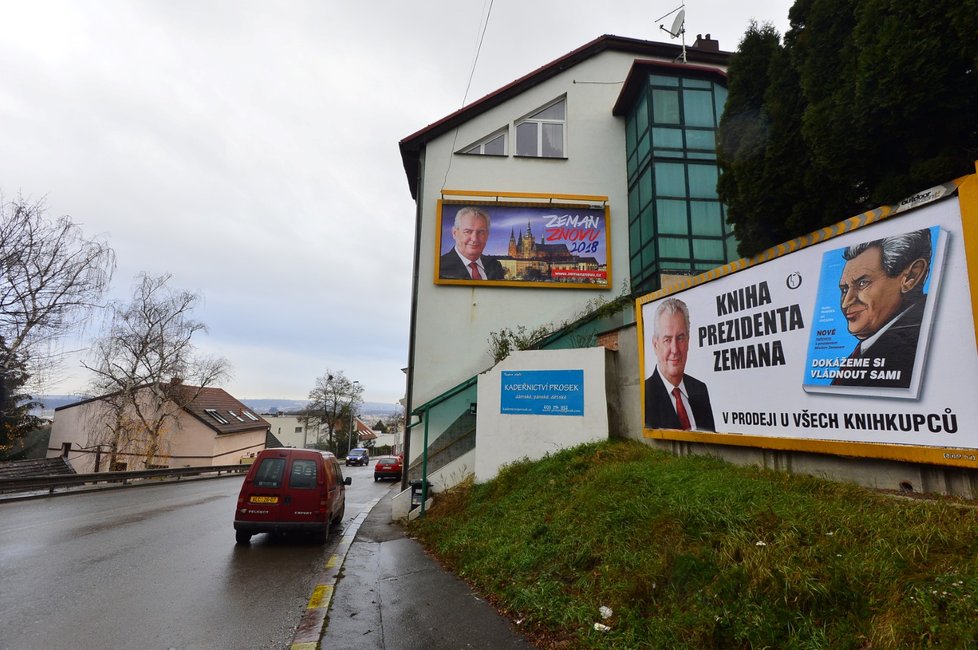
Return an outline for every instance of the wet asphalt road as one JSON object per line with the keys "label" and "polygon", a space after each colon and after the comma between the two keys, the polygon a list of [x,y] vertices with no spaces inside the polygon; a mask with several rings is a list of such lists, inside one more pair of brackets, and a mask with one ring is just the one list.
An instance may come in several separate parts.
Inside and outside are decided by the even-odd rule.
{"label": "wet asphalt road", "polygon": [[[289,644],[319,574],[341,535],[334,531],[325,547],[303,540],[256,535],[249,546],[234,545],[233,512],[242,477],[233,477],[63,496],[0,504],[0,646],[3,650],[105,648],[217,649],[284,648]],[[348,489],[344,523],[354,518],[372,500],[391,489],[391,482],[374,483],[371,467],[343,469],[354,481]]]}

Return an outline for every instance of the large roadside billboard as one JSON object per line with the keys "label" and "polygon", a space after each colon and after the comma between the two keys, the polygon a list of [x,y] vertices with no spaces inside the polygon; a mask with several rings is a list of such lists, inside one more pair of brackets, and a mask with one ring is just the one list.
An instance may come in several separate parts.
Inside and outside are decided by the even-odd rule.
{"label": "large roadside billboard", "polygon": [[636,300],[645,431],[646,437],[978,467],[978,350],[974,299],[978,273],[978,202],[975,175],[921,193],[896,206],[868,212],[771,250],[751,260],[742,260],[690,280],[683,286],[656,292]]}
{"label": "large roadside billboard", "polygon": [[507,202],[475,199],[439,199],[434,282],[442,285],[509,286],[530,287],[608,289],[612,281],[608,219],[609,211],[606,197],[573,197],[578,203],[557,195],[526,195],[527,201],[521,203],[519,194],[505,194]]}

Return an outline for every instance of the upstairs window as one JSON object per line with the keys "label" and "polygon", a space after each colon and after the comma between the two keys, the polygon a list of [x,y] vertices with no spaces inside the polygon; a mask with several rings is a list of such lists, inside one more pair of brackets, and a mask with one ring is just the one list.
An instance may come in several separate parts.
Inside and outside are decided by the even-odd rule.
{"label": "upstairs window", "polygon": [[542,108],[516,124],[516,155],[526,157],[561,158],[565,157],[566,99],[563,98]]}
{"label": "upstairs window", "polygon": [[237,415],[234,411],[228,409],[227,413],[240,422],[244,422],[244,419]]}
{"label": "upstairs window", "polygon": [[246,410],[242,410],[242,412],[249,420],[257,422],[259,420],[258,419],[255,415],[250,412]]}
{"label": "upstairs window", "polygon": [[483,139],[478,142],[463,149],[459,153],[476,155],[499,156],[503,156],[507,155],[507,132],[505,131],[495,133]]}

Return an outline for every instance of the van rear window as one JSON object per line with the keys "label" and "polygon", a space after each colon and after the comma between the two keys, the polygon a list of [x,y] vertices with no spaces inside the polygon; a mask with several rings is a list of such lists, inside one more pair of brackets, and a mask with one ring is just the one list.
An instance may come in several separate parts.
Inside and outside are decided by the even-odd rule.
{"label": "van rear window", "polygon": [[308,459],[297,459],[293,461],[290,479],[290,486],[294,488],[311,488],[316,487],[317,481],[317,470],[315,461]]}
{"label": "van rear window", "polygon": [[284,473],[285,459],[281,458],[266,458],[261,461],[255,476],[254,483],[256,487],[276,488],[281,486]]}

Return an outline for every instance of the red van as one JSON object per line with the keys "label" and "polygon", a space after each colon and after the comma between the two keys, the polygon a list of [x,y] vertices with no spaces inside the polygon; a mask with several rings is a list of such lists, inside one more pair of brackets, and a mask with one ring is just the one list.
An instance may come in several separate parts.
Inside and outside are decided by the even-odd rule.
{"label": "red van", "polygon": [[250,467],[239,494],[234,522],[237,544],[248,544],[252,535],[265,532],[274,533],[311,533],[320,544],[326,541],[330,526],[341,522],[345,512],[345,488],[352,480],[344,477],[333,453],[309,449],[275,448],[261,451]]}

